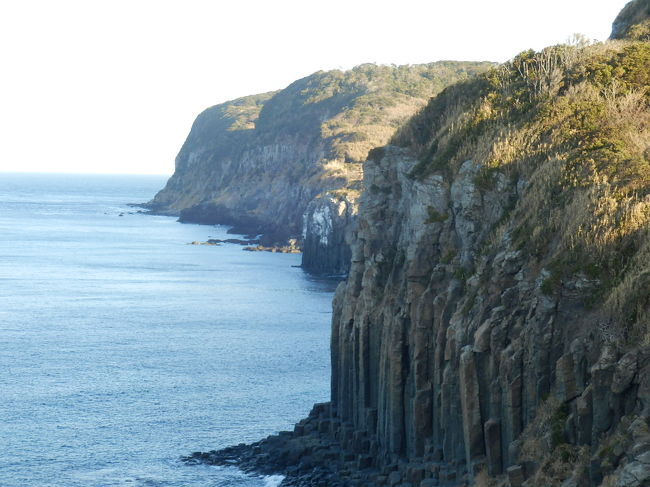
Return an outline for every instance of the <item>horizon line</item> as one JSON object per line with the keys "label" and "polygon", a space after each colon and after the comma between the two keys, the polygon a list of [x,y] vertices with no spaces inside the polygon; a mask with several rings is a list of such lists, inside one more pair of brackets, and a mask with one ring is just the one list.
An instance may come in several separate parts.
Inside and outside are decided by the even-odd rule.
{"label": "horizon line", "polygon": [[0,170],[0,174],[29,175],[67,175],[90,176],[160,176],[171,177],[173,174],[165,173],[167,174],[159,173],[126,173],[92,172],[54,171],[20,171]]}

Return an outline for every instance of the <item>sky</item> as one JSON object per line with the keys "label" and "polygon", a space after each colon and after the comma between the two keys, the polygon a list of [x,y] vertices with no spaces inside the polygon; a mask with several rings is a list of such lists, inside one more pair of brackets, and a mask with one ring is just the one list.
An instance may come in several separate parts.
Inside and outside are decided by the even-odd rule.
{"label": "sky", "polygon": [[196,117],[205,108],[241,96],[284,88],[291,82],[319,70],[348,69],[361,63],[414,64],[445,60],[475,60],[506,61],[527,48],[538,49],[566,41],[573,33],[582,33],[591,39],[606,40],[613,20],[628,0],[548,0],[544,2],[521,0],[402,0],[389,2],[385,0],[182,0],[173,1],[159,0],[1,0],[0,11],[0,171],[153,174],[173,174],[174,160]]}

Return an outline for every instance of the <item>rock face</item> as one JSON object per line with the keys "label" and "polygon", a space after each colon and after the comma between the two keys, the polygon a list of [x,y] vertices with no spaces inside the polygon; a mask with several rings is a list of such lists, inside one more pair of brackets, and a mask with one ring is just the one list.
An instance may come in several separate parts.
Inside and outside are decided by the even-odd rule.
{"label": "rock face", "polygon": [[351,257],[350,248],[345,237],[354,229],[357,210],[356,199],[350,196],[328,192],[316,198],[310,202],[304,214],[303,231],[303,267],[317,273],[344,274],[348,273]]}
{"label": "rock face", "polygon": [[[463,277],[456,272],[457,264],[474,260],[482,241],[502,215],[516,189],[502,181],[495,191],[483,195],[472,182],[480,167],[468,159],[451,181],[437,174],[418,181],[409,176],[418,162],[403,150],[389,147],[381,161],[368,162],[365,169],[366,187],[376,188],[362,196],[357,234],[352,247],[352,268],[346,285],[339,288],[336,299],[332,345],[332,400],[338,418],[375,438],[380,446],[380,461],[391,463],[400,458],[434,461],[435,455],[456,468],[458,477],[486,463],[489,449],[492,470],[499,473],[509,464],[508,447],[520,434],[524,424],[523,398],[522,343],[509,344],[507,318],[517,321],[501,303],[494,303],[468,324],[460,310],[469,306]],[[524,262],[517,253],[498,255],[498,279],[511,283],[514,300],[531,289],[514,278],[522,269]],[[534,303],[540,314],[554,310],[551,303]],[[430,221],[431,212],[441,215],[440,221]],[[545,324],[549,316],[539,318]]]}
{"label": "rock face", "polygon": [[[649,194],[650,178],[644,166],[624,181],[613,174],[630,170],[631,159],[598,156],[598,149],[582,152],[583,137],[568,139],[567,126],[582,130],[562,108],[567,101],[597,108],[611,102],[581,86],[584,96],[570,89],[549,94],[520,76],[516,58],[510,66],[514,78],[491,85],[456,87],[444,93],[413,121],[403,148],[386,146],[381,157],[366,161],[356,228],[351,239],[352,266],[347,281],[339,286],[335,299],[332,335],[332,421],[368,439],[375,448],[374,465],[380,469],[393,464],[432,471],[444,464],[445,474],[435,476],[440,485],[464,485],[487,473],[513,485],[650,485],[648,421],[650,417],[650,350],[647,345],[650,305],[650,288],[644,276],[650,266],[650,212],[645,212],[630,226],[608,191],[633,185],[644,195]],[[508,107],[497,109],[499,96],[512,97],[508,82],[539,93],[523,118]],[[576,161],[600,161],[592,173],[582,172],[578,184],[566,181]],[[650,139],[647,125],[638,126],[644,142],[636,150],[640,161]],[[633,43],[618,47],[623,53],[647,51],[647,45]],[[636,208],[648,208],[648,196],[635,196],[628,203]],[[646,100],[633,117],[650,121]],[[613,237],[606,245],[591,233],[604,231]],[[612,133],[624,134],[629,128],[611,127]],[[650,57],[645,56],[644,69],[650,69]],[[607,181],[599,178],[607,172],[613,176]],[[548,120],[562,113],[563,121]],[[573,63],[566,71],[582,69]],[[453,129],[463,136],[455,140]]]}
{"label": "rock face", "polygon": [[[339,287],[335,296],[332,335],[332,403],[318,405],[291,433],[281,433],[255,444],[190,456],[187,461],[224,465],[237,464],[246,471],[287,474],[283,486],[402,486],[421,487],[485,485],[487,472],[497,486],[605,485],[640,486],[650,483],[650,349],[618,343],[600,323],[598,310],[585,302],[579,289],[591,289],[582,277],[566,278],[557,292],[544,292],[547,273],[522,249],[513,249],[508,231],[493,233],[515,207],[530,198],[535,179],[495,172],[490,185],[482,184],[480,164],[468,158],[457,166],[418,178],[413,173],[420,162],[409,149],[387,146],[380,157],[365,162],[364,187],[355,228],[349,232],[352,266],[347,279]],[[345,213],[345,201],[332,198],[322,202],[312,211]],[[329,237],[333,231],[326,218],[316,215],[311,219],[323,223],[315,233]]]}
{"label": "rock face", "polygon": [[[575,283],[565,282],[566,291],[557,296],[546,296],[541,290],[542,276],[521,252],[505,249],[489,257],[480,258],[481,244],[504,215],[512,198],[519,197],[522,185],[500,177],[493,191],[480,191],[472,179],[480,168],[468,159],[451,181],[436,174],[417,182],[409,176],[417,162],[401,149],[389,148],[380,163],[369,162],[365,169],[366,187],[391,188],[390,193],[381,190],[363,195],[348,280],[337,291],[332,338],[332,399],[335,420],[367,436],[378,447],[377,462],[383,466],[400,461],[438,465],[441,460],[455,470],[456,478],[471,477],[486,467],[492,476],[507,471],[522,476],[519,456],[522,433],[553,394],[568,408],[558,420],[560,442],[570,439],[578,445],[594,445],[614,430],[623,416],[642,413],[650,402],[649,390],[641,384],[650,376],[650,353],[636,350],[623,355],[597,338],[597,319],[569,290]],[[470,276],[460,274],[458,263],[480,260],[479,271]],[[648,469],[642,460],[632,460],[624,466],[623,477],[632,471]],[[448,217],[442,222],[427,222],[430,207]],[[598,486],[603,474],[595,466],[592,473]],[[453,248],[454,257],[444,257]]]}
{"label": "rock face", "polygon": [[491,63],[439,62],[434,64],[396,67],[363,65],[348,71],[319,72],[293,83],[284,90],[243,98],[215,106],[200,114],[176,159],[176,171],[166,185],[147,206],[155,212],[178,215],[183,222],[233,225],[237,233],[264,234],[260,243],[266,246],[282,246],[291,238],[306,239],[304,268],[321,273],[343,273],[347,270],[349,250],[341,232],[356,212],[355,203],[362,175],[361,163],[372,148],[385,144],[400,125],[446,85],[490,68]]}
{"label": "rock face", "polygon": [[612,25],[611,39],[619,39],[630,38],[647,40],[650,39],[650,0],[634,0],[629,2],[619,14]]}

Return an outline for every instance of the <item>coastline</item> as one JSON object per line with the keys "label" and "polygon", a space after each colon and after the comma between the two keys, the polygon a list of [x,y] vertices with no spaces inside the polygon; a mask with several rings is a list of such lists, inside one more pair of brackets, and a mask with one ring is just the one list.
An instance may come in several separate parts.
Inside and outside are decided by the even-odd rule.
{"label": "coastline", "polygon": [[265,476],[284,476],[278,487],[379,487],[388,486],[411,487],[462,486],[467,485],[467,476],[454,466],[444,464],[433,449],[429,448],[426,456],[409,462],[397,456],[381,458],[378,453],[378,445],[376,439],[361,431],[355,431],[350,423],[340,423],[331,407],[331,402],[315,404],[307,417],[296,424],[293,431],[283,431],[251,444],[242,444],[208,452],[195,452],[180,459],[188,465],[207,465],[236,467],[247,474]]}

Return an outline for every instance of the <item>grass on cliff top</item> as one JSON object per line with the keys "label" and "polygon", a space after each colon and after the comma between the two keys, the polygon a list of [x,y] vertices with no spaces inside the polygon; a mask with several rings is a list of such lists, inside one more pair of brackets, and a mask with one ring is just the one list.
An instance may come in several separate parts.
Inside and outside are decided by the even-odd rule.
{"label": "grass on cliff top", "polygon": [[179,158],[183,159],[191,149],[199,147],[205,151],[213,153],[215,157],[223,157],[237,153],[243,143],[247,142],[249,133],[255,128],[255,123],[264,104],[278,92],[269,92],[261,94],[243,97],[208,108],[199,115],[193,124],[192,129],[179,154]]}
{"label": "grass on cliff top", "polygon": [[386,144],[399,126],[445,87],[460,80],[469,78],[490,68],[493,63],[444,61],[435,63],[419,65],[389,66],[366,64],[358,66],[348,71],[319,72],[295,82],[268,101],[261,112],[256,126],[263,132],[283,132],[300,135],[317,134],[330,141],[331,149],[330,157],[349,162],[362,162],[372,148]]}
{"label": "grass on cliff top", "polygon": [[366,87],[364,94],[355,99],[350,107],[322,124],[322,135],[332,139],[334,155],[347,161],[361,162],[366,159],[368,152],[373,148],[385,145],[396,131],[412,115],[445,87],[458,81],[470,78],[490,68],[491,63],[450,62],[440,62],[425,65],[407,66],[385,66],[363,65],[352,70],[351,74],[356,82]]}
{"label": "grass on cliff top", "polygon": [[486,71],[495,64],[484,62],[462,62],[444,61],[420,65],[388,66],[364,64],[347,71],[336,70],[316,73],[293,83],[283,90],[245,97],[208,108],[197,117],[190,134],[179,155],[179,160],[188,159],[190,150],[198,148],[209,155],[208,165],[227,157],[235,158],[246,149],[276,142],[280,137],[298,140],[305,144],[313,144],[324,138],[327,153],[323,155],[322,168],[325,178],[357,181],[361,172],[344,164],[362,162],[372,148],[386,144],[399,126],[446,86]]}
{"label": "grass on cliff top", "polygon": [[544,266],[553,270],[552,279],[545,283],[544,292],[551,294],[559,291],[564,279],[581,277],[593,284],[588,297],[592,306],[602,309],[604,322],[617,324],[627,339],[650,337],[650,43],[638,41],[615,41],[596,45],[577,44],[553,46],[540,52],[526,51],[511,61],[478,77],[447,88],[396,134],[392,143],[409,148],[421,158],[411,176],[421,179],[432,173],[454,174],[463,161],[471,159],[483,168],[474,182],[481,191],[494,191],[495,174],[501,173],[523,185],[523,194],[508,216],[500,233],[514,247],[525,252]]}

